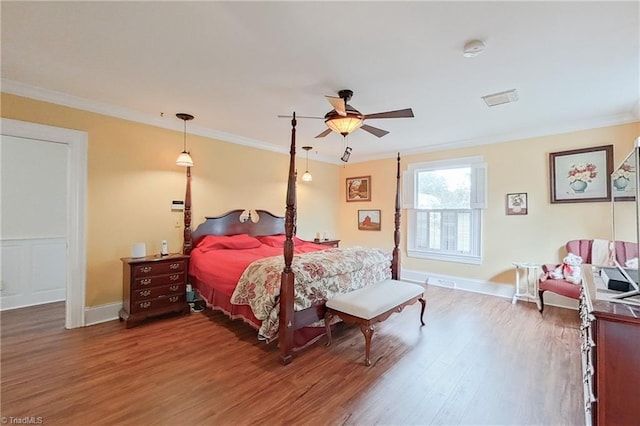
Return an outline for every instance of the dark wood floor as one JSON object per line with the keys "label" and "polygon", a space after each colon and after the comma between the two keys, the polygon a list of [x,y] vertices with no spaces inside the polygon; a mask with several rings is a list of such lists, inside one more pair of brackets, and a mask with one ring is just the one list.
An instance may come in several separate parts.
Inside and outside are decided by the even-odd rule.
{"label": "dark wood floor", "polygon": [[543,319],[531,303],[510,304],[510,300],[433,286],[427,288],[426,327],[418,328],[419,304],[413,305],[378,326],[373,338],[371,367],[362,366],[364,340],[358,328],[344,325],[337,329],[332,347],[324,347],[324,340],[301,353],[288,367],[277,364],[277,348],[257,342],[253,331],[246,325],[209,311],[154,321],[129,330],[117,321],[74,330],[64,330],[64,305],[59,303],[1,313],[1,415],[6,418],[41,417],[44,424],[87,425],[190,425],[298,424],[323,425],[411,425],[584,425],[577,312],[547,306]]}

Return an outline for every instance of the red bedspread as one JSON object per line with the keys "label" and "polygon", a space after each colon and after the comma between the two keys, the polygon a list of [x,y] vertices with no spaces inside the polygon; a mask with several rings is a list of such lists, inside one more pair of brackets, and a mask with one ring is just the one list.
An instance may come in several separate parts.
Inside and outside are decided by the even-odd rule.
{"label": "red bedspread", "polygon": [[[193,249],[191,253],[189,273],[201,283],[206,285],[230,298],[242,274],[249,264],[259,259],[267,257],[283,255],[284,236],[260,237],[256,238],[245,235],[228,237],[208,236]],[[300,240],[296,238],[294,242],[294,253],[298,254],[326,249],[330,247]],[[204,289],[199,289],[204,296]]]}

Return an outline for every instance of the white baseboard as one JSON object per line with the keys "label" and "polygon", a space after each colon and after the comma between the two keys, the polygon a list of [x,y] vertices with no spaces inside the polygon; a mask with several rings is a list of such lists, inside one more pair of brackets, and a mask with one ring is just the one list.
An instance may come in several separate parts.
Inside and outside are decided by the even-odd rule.
{"label": "white baseboard", "polygon": [[119,312],[122,307],[122,302],[116,302],[118,303],[113,303],[101,305],[93,307],[89,307],[85,308],[85,326],[89,326],[113,320],[118,319],[119,315]]}
{"label": "white baseboard", "polygon": [[[459,277],[405,269],[401,269],[401,280],[406,281],[443,287],[467,291],[511,299],[515,293],[515,282],[511,285]],[[545,306],[553,306],[576,310],[578,309],[578,301],[548,292],[545,292]],[[525,300],[519,299],[520,302],[525,302],[535,303],[535,300]]]}

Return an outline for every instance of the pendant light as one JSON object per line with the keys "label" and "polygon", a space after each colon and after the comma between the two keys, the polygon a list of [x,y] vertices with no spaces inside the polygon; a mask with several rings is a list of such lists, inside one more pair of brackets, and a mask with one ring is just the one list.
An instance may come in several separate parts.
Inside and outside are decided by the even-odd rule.
{"label": "pendant light", "polygon": [[186,148],[186,125],[187,121],[191,120],[195,117],[189,114],[183,113],[177,113],[176,117],[184,121],[183,151],[179,156],[176,161],[176,165],[184,167],[192,167],[194,164],[192,158]]}
{"label": "pendant light", "polygon": [[313,148],[310,146],[303,146],[302,149],[306,151],[306,168],[305,172],[302,177],[302,180],[306,182],[310,182],[313,180],[312,176],[308,170],[308,152]]}

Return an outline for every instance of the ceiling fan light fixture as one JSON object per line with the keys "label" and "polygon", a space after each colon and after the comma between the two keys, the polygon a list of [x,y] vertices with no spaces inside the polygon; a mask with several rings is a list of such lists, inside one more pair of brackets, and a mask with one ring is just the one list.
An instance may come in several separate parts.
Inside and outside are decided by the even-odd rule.
{"label": "ceiling fan light fixture", "polygon": [[326,120],[325,119],[325,124],[331,129],[336,132],[346,136],[355,130],[362,126],[363,121],[361,116],[354,115],[348,113],[347,116],[341,116],[337,115]]}

